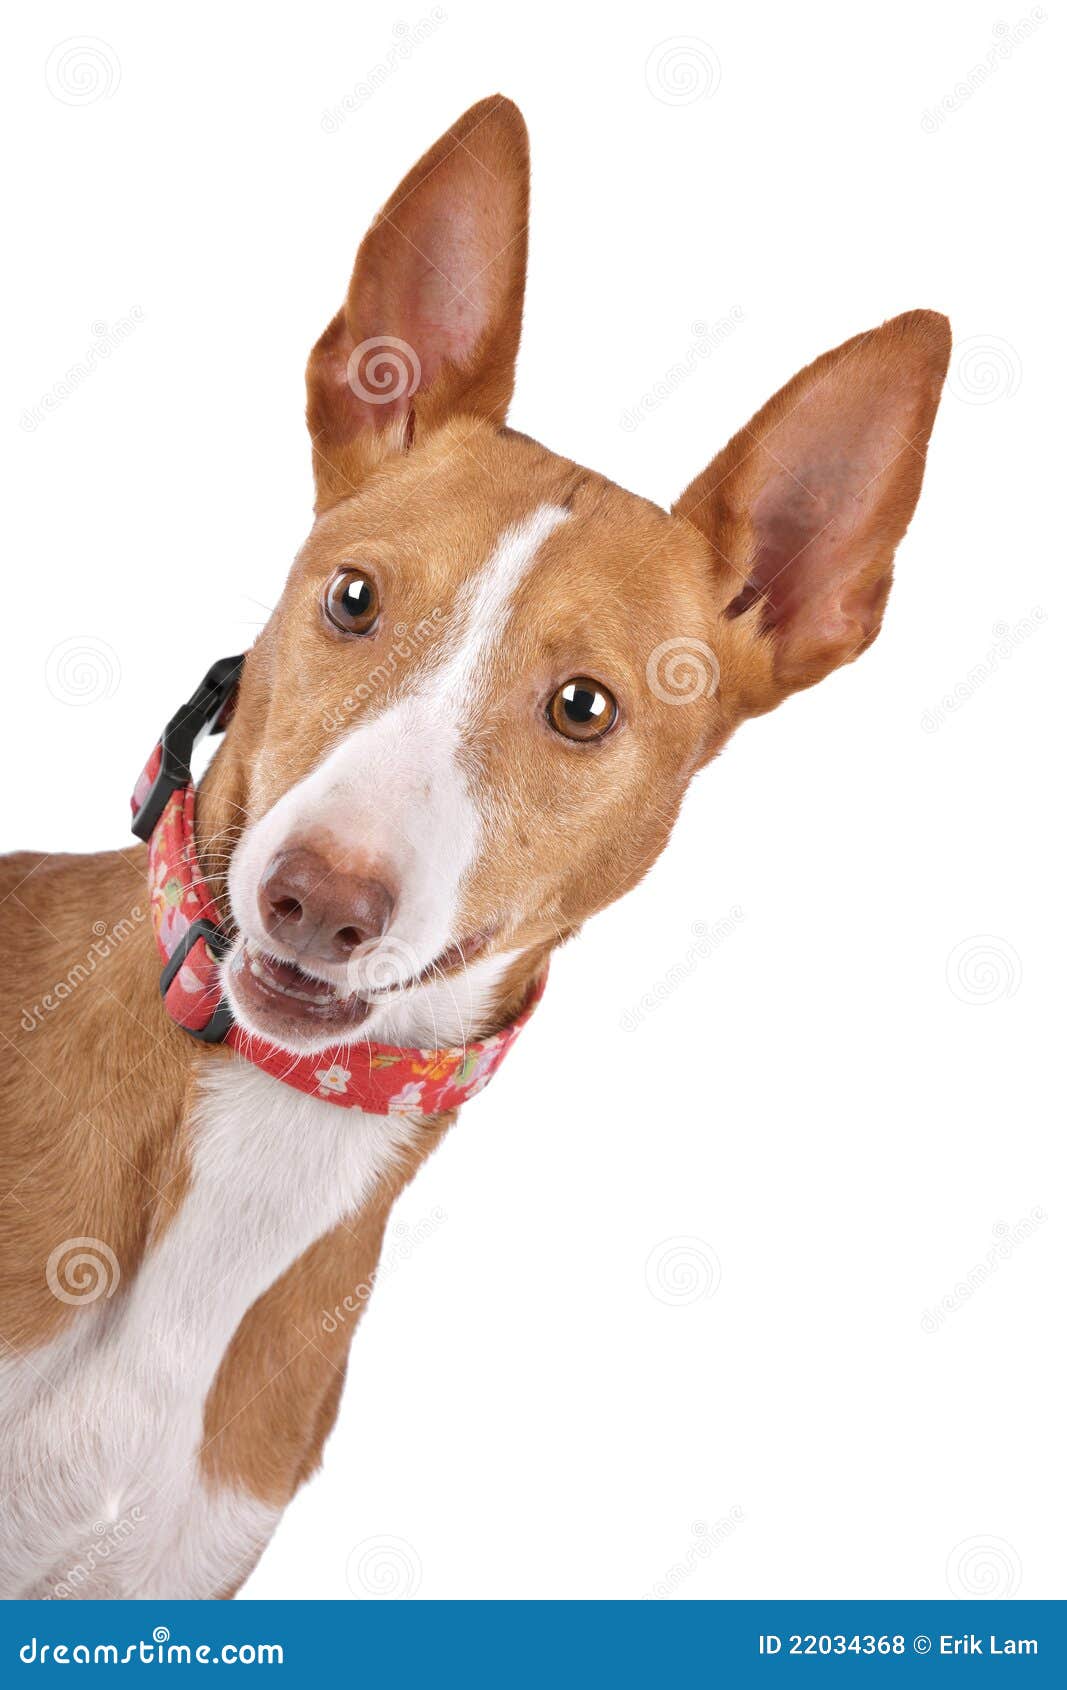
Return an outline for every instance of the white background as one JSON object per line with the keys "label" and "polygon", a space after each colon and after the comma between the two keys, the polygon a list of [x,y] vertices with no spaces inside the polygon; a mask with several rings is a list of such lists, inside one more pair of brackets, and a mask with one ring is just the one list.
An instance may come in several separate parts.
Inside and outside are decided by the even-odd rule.
{"label": "white background", "polygon": [[[535,157],[531,271],[514,424],[638,491],[666,503],[774,389],[823,348],[913,305],[950,312],[958,349],[882,638],[861,662],[743,731],[693,789],[670,848],[644,885],[561,955],[534,1027],[398,1206],[392,1239],[402,1246],[357,1338],[341,1417],[322,1472],[292,1506],[246,1595],[351,1598],[375,1584],[437,1597],[1062,1594],[1062,1163],[1059,889],[1063,584],[1061,285],[1054,266],[1053,114],[1063,95],[1056,22],[1022,6],[560,6],[385,4],[159,9],[89,0],[12,15],[3,75],[10,242],[3,272],[7,412],[4,568],[5,846],[104,849],[124,844],[128,791],[158,726],[215,657],[252,640],[310,520],[310,472],[302,421],[304,357],[339,302],[367,219],[422,150],[471,102],[499,88],[525,109]],[[695,963],[693,926],[737,911],[731,934]],[[90,35],[85,82],[58,44]],[[627,1031],[622,1022],[648,992],[664,999]],[[999,1241],[1007,1250],[985,1284],[973,1272]]]}

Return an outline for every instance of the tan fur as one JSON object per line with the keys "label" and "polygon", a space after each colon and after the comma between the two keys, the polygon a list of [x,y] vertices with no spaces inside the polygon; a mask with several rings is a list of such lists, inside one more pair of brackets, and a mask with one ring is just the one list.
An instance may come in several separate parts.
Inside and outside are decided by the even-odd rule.
{"label": "tan fur", "polygon": [[[123,1281],[133,1276],[153,1226],[163,1226],[181,1201],[187,1167],[181,1125],[191,1078],[188,1041],[159,1011],[157,954],[149,923],[145,850],[137,849],[85,857],[17,855],[1,859],[0,900],[13,966],[4,971],[0,1016],[6,1060],[0,1066],[0,1277],[3,1339],[20,1350],[46,1342],[80,1311],[55,1299],[45,1279],[45,1264],[54,1245],[80,1235],[108,1240],[117,1257]],[[132,921],[132,929],[103,961],[27,1030],[21,1019],[85,964],[100,936]]]}
{"label": "tan fur", "polygon": [[[945,319],[918,311],[853,340],[804,369],[727,446],[666,513],[502,426],[513,382],[526,265],[526,129],[511,103],[494,97],[469,111],[414,168],[379,215],[361,248],[346,303],[313,350],[307,374],[318,518],[273,616],[247,659],[233,720],[199,792],[198,845],[223,912],[235,840],[360,720],[348,701],[367,685],[374,714],[388,708],[432,654],[383,672],[381,640],[344,638],[325,626],[318,606],[333,571],[354,559],[374,569],[391,628],[443,621],[500,532],[544,504],[568,510],[516,591],[505,635],[488,655],[471,716],[468,756],[494,801],[494,829],[464,890],[457,934],[494,929],[519,954],[475,1034],[508,1020],[552,947],[638,880],[664,845],[689,780],[738,726],[862,651],[878,633],[896,546],[914,509],[949,345]],[[140,920],[87,982],[27,1032],[19,1018],[85,957],[94,935],[148,906],[143,849],[85,857],[8,857],[0,880],[7,966],[0,978],[0,1020],[9,1058],[0,1074],[0,1279],[5,1343],[28,1353],[83,1313],[53,1298],[43,1268],[56,1241],[81,1235],[109,1240],[128,1286],[145,1251],[181,1206],[189,1168],[189,1108],[205,1070],[240,1058],[193,1042],[166,1019],[158,995],[159,964],[148,920]],[[391,1202],[450,1123],[424,1122],[403,1165],[365,1209],[316,1243],[246,1312],[205,1405],[202,1468],[207,1478],[282,1505],[313,1468],[336,1413],[355,1316],[328,1333],[319,1315],[373,1275]],[[568,677],[588,674],[613,690],[621,720],[600,745],[575,745],[550,730],[543,702]],[[354,395],[346,375],[355,348],[382,335],[417,346],[424,377],[416,393],[379,405]],[[719,684],[688,706],[657,695],[648,674],[660,646],[681,636],[714,652]]]}
{"label": "tan fur", "polygon": [[[213,1485],[240,1485],[267,1502],[283,1506],[315,1469],[338,1408],[350,1344],[373,1284],[389,1212],[398,1194],[451,1121],[443,1118],[425,1124],[420,1145],[397,1180],[384,1182],[373,1203],[312,1246],[245,1315],[206,1403],[201,1467]],[[341,1306],[342,1318],[329,1324],[322,1315]]]}

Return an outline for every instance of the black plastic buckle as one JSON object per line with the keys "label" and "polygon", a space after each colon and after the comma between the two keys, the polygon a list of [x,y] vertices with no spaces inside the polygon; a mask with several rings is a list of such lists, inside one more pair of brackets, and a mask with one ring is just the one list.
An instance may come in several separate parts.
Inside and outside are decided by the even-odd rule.
{"label": "black plastic buckle", "polygon": [[161,764],[155,780],[131,823],[133,833],[145,842],[149,839],[171,794],[192,781],[191,760],[194,748],[204,736],[221,731],[223,714],[240,679],[244,656],[223,658],[213,664],[190,699],[166,725],[161,740]]}
{"label": "black plastic buckle", "polygon": [[[162,970],[160,978],[160,993],[164,998],[179,969],[191,950],[200,939],[204,940],[212,952],[221,959],[229,947],[227,938],[216,924],[201,918],[192,922],[182,937]],[[201,1029],[192,1029],[182,1024],[184,1030],[196,1039],[206,1043],[218,1043],[224,1040],[234,1021],[233,1014],[223,1000],[219,1005],[205,1027]]]}

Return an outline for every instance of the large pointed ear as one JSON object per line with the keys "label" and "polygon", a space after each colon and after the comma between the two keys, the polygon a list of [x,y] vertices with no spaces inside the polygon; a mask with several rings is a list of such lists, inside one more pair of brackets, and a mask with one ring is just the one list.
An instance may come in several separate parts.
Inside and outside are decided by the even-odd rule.
{"label": "large pointed ear", "polygon": [[511,102],[496,95],[470,108],[412,169],[377,216],[359,248],[346,302],[311,352],[307,371],[308,423],[312,438],[318,511],[351,494],[373,464],[458,411],[503,423],[513,386],[525,282],[528,203],[528,146],[523,116]]}
{"label": "large pointed ear", "polygon": [[724,614],[749,619],[765,659],[746,711],[755,714],[771,707],[789,692],[812,684],[865,649],[879,630],[891,581],[894,552],[914,512],[922,481],[926,450],[949,357],[950,335],[947,318],[930,311],[914,311],[847,342],[805,368],[766,405],[682,495],[673,510],[699,528],[711,542]]}

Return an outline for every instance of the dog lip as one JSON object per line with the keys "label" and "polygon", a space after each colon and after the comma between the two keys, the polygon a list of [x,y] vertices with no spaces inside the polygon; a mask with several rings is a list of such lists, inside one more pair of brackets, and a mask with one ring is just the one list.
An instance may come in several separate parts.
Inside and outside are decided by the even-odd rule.
{"label": "dog lip", "polygon": [[[250,951],[249,956],[249,967],[254,977],[270,989],[301,1002],[320,1007],[337,1002],[339,994],[325,982],[319,981],[296,964],[286,962]],[[317,984],[321,989],[317,991],[310,989]]]}
{"label": "dog lip", "polygon": [[310,1035],[334,1034],[340,1043],[359,1029],[372,1012],[422,985],[454,979],[489,946],[499,930],[496,926],[476,932],[446,947],[416,974],[383,991],[349,991],[264,947],[245,934],[231,952],[230,991],[236,1005],[264,1035],[276,1040],[299,1042]]}
{"label": "dog lip", "polygon": [[252,1021],[262,1023],[262,1031],[271,1038],[304,1037],[311,1031],[336,1033],[339,1039],[353,1032],[364,1022],[374,1006],[365,998],[355,993],[347,993],[302,967],[263,949],[247,938],[231,953],[230,990],[238,1007],[243,1009]]}

